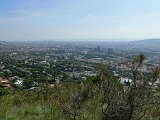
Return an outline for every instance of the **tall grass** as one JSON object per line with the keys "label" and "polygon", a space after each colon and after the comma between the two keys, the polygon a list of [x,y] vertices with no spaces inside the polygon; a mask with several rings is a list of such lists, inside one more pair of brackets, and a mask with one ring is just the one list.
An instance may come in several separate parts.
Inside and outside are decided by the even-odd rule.
{"label": "tall grass", "polygon": [[[17,91],[13,94],[10,94],[0,97],[0,120],[69,120],[71,119],[70,114],[64,111],[64,107],[72,107],[73,103],[72,97],[73,93],[76,93],[82,90],[82,86],[80,84],[70,83],[68,84],[61,84],[61,85],[51,89],[46,87],[42,91],[36,92]],[[98,110],[93,107],[97,107],[94,100],[88,100],[88,101],[84,103],[79,111],[84,115],[86,119],[90,119],[91,120],[95,119],[99,119],[96,113],[97,111]],[[76,120],[77,119],[81,120],[84,119],[84,117],[80,116],[77,116]]]}

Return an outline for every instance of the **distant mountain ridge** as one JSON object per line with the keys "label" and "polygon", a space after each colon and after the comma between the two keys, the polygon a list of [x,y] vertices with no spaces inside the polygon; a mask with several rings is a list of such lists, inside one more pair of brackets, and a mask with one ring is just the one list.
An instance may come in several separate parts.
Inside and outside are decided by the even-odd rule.
{"label": "distant mountain ridge", "polygon": [[158,43],[160,43],[160,39],[143,39],[145,40],[132,41],[134,44],[135,42],[138,43],[136,42],[141,43],[146,43],[144,44],[149,43],[155,43],[153,44]]}
{"label": "distant mountain ridge", "polygon": [[131,41],[130,44],[137,47],[145,47],[154,48],[152,47],[156,48],[160,48],[160,39],[143,39],[145,40]]}

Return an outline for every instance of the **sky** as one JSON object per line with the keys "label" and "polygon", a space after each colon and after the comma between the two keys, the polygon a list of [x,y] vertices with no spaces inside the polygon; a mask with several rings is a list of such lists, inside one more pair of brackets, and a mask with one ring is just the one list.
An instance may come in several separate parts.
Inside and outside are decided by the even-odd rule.
{"label": "sky", "polygon": [[160,38],[160,0],[0,0],[0,40],[44,40],[67,39],[71,40],[74,39],[129,39],[127,40],[136,39]]}

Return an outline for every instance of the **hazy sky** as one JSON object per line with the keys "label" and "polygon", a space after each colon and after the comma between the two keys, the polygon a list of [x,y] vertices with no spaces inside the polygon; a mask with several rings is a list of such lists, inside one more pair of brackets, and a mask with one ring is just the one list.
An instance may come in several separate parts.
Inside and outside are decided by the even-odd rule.
{"label": "hazy sky", "polygon": [[139,38],[137,39],[146,38],[160,38],[160,0],[0,0],[0,40],[37,40],[68,39],[102,39],[104,38],[108,39],[110,38],[114,39],[130,38],[128,39]]}

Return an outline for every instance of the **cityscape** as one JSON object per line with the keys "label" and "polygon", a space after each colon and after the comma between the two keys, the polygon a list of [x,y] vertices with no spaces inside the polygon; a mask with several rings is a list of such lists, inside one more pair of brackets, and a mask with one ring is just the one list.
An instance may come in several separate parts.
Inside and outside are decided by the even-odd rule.
{"label": "cityscape", "polygon": [[0,0],[0,120],[160,120],[160,6],[160,0]]}
{"label": "cityscape", "polygon": [[145,74],[151,73],[153,67],[159,66],[160,62],[159,60],[160,56],[160,48],[154,48],[150,47],[150,49],[145,46],[141,45],[140,47],[135,47],[134,43],[130,42],[93,42],[89,41],[87,42],[81,41],[77,42],[63,41],[51,41],[45,42],[41,41],[37,42],[1,42],[1,51],[0,49],[1,54],[0,73],[1,81],[3,86],[9,89],[13,89],[14,90],[18,89],[27,90],[40,90],[42,84],[46,84],[51,87],[52,87],[62,81],[69,82],[74,81],[79,82],[77,81],[82,81],[87,79],[87,77],[96,76],[100,65],[105,64],[111,71],[114,75],[118,76],[120,81],[124,84],[124,82],[131,82],[133,77],[130,73],[131,69],[131,61],[133,57],[139,54],[144,54],[146,57],[143,67],[139,68],[138,70]]}

